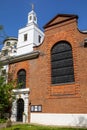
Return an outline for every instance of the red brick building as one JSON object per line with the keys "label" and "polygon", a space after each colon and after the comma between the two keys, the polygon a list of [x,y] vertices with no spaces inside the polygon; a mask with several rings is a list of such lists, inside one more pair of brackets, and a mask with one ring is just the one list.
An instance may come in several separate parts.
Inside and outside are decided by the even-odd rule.
{"label": "red brick building", "polygon": [[[19,79],[24,82],[24,90],[25,90],[27,87],[28,91],[17,91],[15,89],[15,93],[18,95],[17,97],[16,103],[19,99],[20,101],[21,106],[25,106],[25,102],[22,101],[22,92],[25,96],[26,94],[25,99],[28,98],[27,100],[28,104],[27,106],[28,114],[23,114],[23,118],[27,117],[27,122],[44,124],[49,125],[53,125],[74,126],[87,126],[87,122],[86,124],[87,118],[87,55],[86,57],[87,49],[87,32],[85,31],[81,32],[78,28],[78,17],[77,15],[65,14],[60,14],[56,16],[44,26],[44,30],[45,36],[43,42],[43,43],[38,46],[34,46],[34,50],[24,55],[18,56],[13,59],[12,58],[9,62],[9,71],[14,73],[13,77]],[[18,111],[18,105],[17,107],[17,113]],[[23,108],[22,111],[27,108]],[[24,122],[26,119],[23,119]]]}

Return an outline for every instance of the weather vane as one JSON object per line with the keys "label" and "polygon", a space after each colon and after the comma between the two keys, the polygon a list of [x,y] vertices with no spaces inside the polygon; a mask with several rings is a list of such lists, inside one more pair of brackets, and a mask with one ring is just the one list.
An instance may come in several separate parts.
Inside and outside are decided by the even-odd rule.
{"label": "weather vane", "polygon": [[34,10],[34,4],[32,2],[31,7],[32,5],[32,10]]}

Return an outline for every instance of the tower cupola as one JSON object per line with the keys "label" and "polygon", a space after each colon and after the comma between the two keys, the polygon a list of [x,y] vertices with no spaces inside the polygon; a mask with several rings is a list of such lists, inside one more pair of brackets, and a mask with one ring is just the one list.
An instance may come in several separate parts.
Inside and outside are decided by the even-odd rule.
{"label": "tower cupola", "polygon": [[32,11],[28,13],[28,21],[27,26],[33,23],[37,24],[37,17],[35,12],[34,11],[34,5],[32,3]]}
{"label": "tower cupola", "polygon": [[20,29],[19,30],[18,36],[17,51],[17,55],[21,55],[29,53],[33,51],[35,49],[32,47],[37,46],[39,46],[42,42],[44,37],[44,33],[39,29],[37,22],[37,17],[35,12],[34,11],[34,6],[32,3],[32,9],[28,14],[28,18],[27,25],[24,27]]}

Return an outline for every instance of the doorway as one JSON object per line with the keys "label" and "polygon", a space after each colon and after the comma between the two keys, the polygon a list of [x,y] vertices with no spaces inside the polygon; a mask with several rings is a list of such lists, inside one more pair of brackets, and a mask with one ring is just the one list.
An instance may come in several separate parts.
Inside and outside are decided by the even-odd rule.
{"label": "doorway", "polygon": [[18,122],[22,122],[23,121],[23,117],[24,107],[24,100],[20,98],[20,99],[17,100],[17,120]]}

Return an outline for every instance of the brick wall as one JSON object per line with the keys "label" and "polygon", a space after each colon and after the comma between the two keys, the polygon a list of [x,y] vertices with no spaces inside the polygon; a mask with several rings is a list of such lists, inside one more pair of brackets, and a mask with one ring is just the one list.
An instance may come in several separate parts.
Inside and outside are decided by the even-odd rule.
{"label": "brick wall", "polygon": [[14,80],[17,79],[17,74],[19,70],[24,69],[26,72],[26,87],[29,88],[29,62],[27,61],[24,61],[20,62],[12,64],[9,65],[9,72],[14,76],[12,77]]}
{"label": "brick wall", "polygon": [[[14,76],[15,78],[19,69],[25,69],[27,73],[27,79],[26,77],[27,87],[31,88],[30,89],[29,100],[31,101],[31,105],[42,105],[42,112],[51,113],[87,113],[87,67],[87,48],[84,48],[83,44],[84,40],[87,36],[87,34],[82,33],[78,30],[77,25],[77,19],[73,18],[75,19],[69,20],[60,24],[57,24],[53,26],[51,26],[45,29],[45,38],[43,44],[33,49],[41,51],[40,52],[40,56],[36,59],[29,60],[22,62],[15,63],[10,65],[10,71],[12,71],[14,72]],[[62,40],[66,41],[70,43],[72,47],[73,60],[74,64],[74,71],[75,81],[74,83],[62,84],[58,85],[60,84],[55,85],[51,84],[51,49],[55,43]]]}
{"label": "brick wall", "polygon": [[[78,30],[77,25],[77,19],[73,19],[64,23],[54,25],[45,29],[45,38],[43,44],[39,47],[35,48],[35,50],[40,50],[41,54],[39,58],[35,60],[34,61],[36,65],[37,66],[32,66],[32,63],[31,66],[31,71],[32,71],[34,68],[36,73],[32,72],[30,73],[36,77],[36,83],[35,83],[32,81],[34,84],[34,88],[37,90],[32,90],[31,96],[32,104],[42,104],[43,106],[43,112],[51,113],[49,112],[56,113],[87,113],[87,70],[86,65],[87,67],[87,55],[86,57],[87,48],[84,48],[83,44],[84,40],[87,36],[87,34],[82,33]],[[73,83],[68,84],[52,85],[51,82],[51,49],[55,43],[62,40],[66,41],[70,43],[72,47],[73,60],[74,64],[74,70],[75,82]],[[34,94],[35,91],[35,96]]]}

